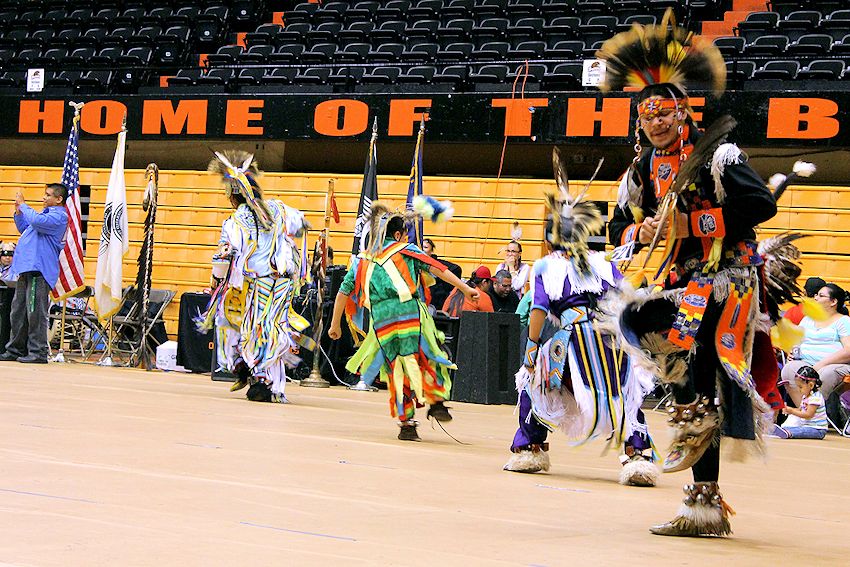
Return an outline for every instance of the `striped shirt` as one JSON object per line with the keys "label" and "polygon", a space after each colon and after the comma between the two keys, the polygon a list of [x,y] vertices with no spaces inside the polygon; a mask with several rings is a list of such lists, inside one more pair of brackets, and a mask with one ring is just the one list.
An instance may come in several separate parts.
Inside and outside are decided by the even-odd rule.
{"label": "striped shirt", "polygon": [[802,360],[811,365],[815,364],[830,355],[841,350],[843,346],[841,342],[842,338],[850,336],[850,316],[841,316],[828,326],[821,328],[817,328],[814,320],[809,317],[804,317],[800,323],[800,327],[804,330],[805,336],[800,346],[800,355]]}
{"label": "striped shirt", "polygon": [[808,396],[801,399],[800,410],[805,413],[810,405],[816,405],[815,413],[811,419],[800,419],[799,426],[806,427],[810,427],[818,429],[828,429],[827,417],[824,399],[822,394],[819,392],[813,392]]}

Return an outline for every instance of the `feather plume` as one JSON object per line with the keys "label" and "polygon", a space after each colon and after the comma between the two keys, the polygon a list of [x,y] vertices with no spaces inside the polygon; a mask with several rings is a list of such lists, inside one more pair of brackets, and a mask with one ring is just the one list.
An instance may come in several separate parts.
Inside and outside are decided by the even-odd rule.
{"label": "feather plume", "polygon": [[512,240],[518,242],[521,240],[523,232],[521,226],[518,221],[514,221],[512,225],[510,235]]}
{"label": "feather plume", "polygon": [[247,205],[254,213],[259,229],[268,230],[271,225],[271,213],[262,197],[262,191],[256,180],[259,170],[253,154],[239,150],[228,150],[221,152],[213,151],[215,158],[208,164],[208,171],[220,175],[225,186],[228,198],[235,193],[243,196]]}
{"label": "feather plume", "polygon": [[414,211],[436,223],[445,222],[452,218],[454,211],[451,201],[439,201],[427,195],[414,196],[413,205]]}
{"label": "feather plume", "polygon": [[717,97],[724,92],[726,83],[726,71],[724,59],[715,45],[706,38],[697,36],[676,24],[672,9],[668,9],[659,25],[633,25],[631,29],[616,35],[604,43],[595,56],[606,61],[606,74],[600,89],[604,92],[632,87],[641,88],[654,84],[671,83],[685,93],[687,84],[697,82],[709,84]]}
{"label": "feather plume", "polygon": [[792,169],[795,174],[800,177],[810,177],[816,170],[815,164],[807,162],[801,161],[796,161],[794,164]]}
{"label": "feather plume", "polygon": [[771,330],[771,339],[774,346],[786,352],[790,352],[794,347],[800,344],[804,337],[804,332],[799,326],[795,325],[785,318],[780,318],[775,326]]}
{"label": "feather plume", "polygon": [[825,321],[828,317],[828,315],[824,308],[815,300],[811,298],[805,298],[801,300],[804,315],[807,316],[816,321]]}
{"label": "feather plume", "polygon": [[774,199],[778,201],[790,185],[796,180],[800,178],[807,178],[814,174],[816,170],[816,166],[812,163],[800,161],[796,161],[792,168],[792,172],[787,175],[777,173],[770,177],[769,184],[773,189]]}
{"label": "feather plume", "polygon": [[546,238],[555,248],[565,250],[575,259],[577,269],[582,272],[587,272],[590,268],[587,260],[588,250],[587,241],[590,236],[599,232],[604,228],[604,222],[600,213],[595,205],[581,200],[586,190],[577,197],[571,197],[568,176],[559,148],[553,148],[553,163],[554,175],[559,193],[547,193],[546,202],[549,213],[548,218],[552,226],[547,228]]}
{"label": "feather plume", "polygon": [[[798,303],[797,299],[802,293],[797,281],[802,271],[799,262],[801,254],[794,242],[805,235],[798,233],[785,233],[760,241],[757,252],[764,258],[764,269],[766,288],[768,299],[777,307],[787,302]],[[771,313],[773,317],[778,317],[778,308],[776,313]]]}

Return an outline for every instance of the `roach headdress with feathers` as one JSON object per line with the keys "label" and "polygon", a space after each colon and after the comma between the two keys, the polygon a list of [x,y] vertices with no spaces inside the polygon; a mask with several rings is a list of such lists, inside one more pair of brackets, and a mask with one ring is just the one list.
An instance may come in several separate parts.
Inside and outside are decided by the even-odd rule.
{"label": "roach headdress with feathers", "polygon": [[[546,194],[547,212],[545,234],[546,239],[555,249],[565,251],[573,257],[579,270],[585,272],[590,269],[587,261],[588,247],[587,242],[590,236],[604,229],[604,222],[601,214],[595,204],[583,201],[595,174],[578,195],[573,197],[570,191],[568,175],[559,149],[553,148],[553,166],[556,183],[558,188],[557,192]],[[601,160],[596,172],[601,165]]]}
{"label": "roach headdress with feathers", "polygon": [[725,63],[719,51],[711,41],[676,25],[672,9],[668,9],[659,25],[635,25],[629,30],[616,35],[604,43],[596,56],[606,61],[605,80],[600,87],[602,91],[622,90],[627,87],[640,88],[664,84],[674,85],[680,93],[686,93],[686,85],[697,82],[707,84],[718,97],[725,90],[726,76]]}
{"label": "roach headdress with feathers", "polygon": [[208,171],[220,175],[225,186],[227,196],[240,195],[247,205],[253,212],[260,228],[267,231],[271,224],[271,214],[262,197],[262,192],[256,180],[259,173],[258,166],[252,154],[238,150],[228,150],[222,152],[214,151],[215,158],[209,163]]}

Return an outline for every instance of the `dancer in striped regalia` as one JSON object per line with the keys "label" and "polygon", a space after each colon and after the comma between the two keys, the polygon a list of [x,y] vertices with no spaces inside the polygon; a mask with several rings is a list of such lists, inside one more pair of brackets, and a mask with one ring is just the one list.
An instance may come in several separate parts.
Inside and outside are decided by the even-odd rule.
{"label": "dancer in striped regalia", "polygon": [[[447,422],[452,419],[444,403],[449,397],[451,385],[449,370],[456,368],[440,348],[441,337],[425,305],[435,276],[460,289],[469,298],[477,302],[479,292],[463,283],[442,264],[427,255],[416,245],[408,242],[404,216],[389,211],[385,205],[377,202],[372,204],[368,247],[354,259],[336,298],[329,336],[337,340],[341,335],[340,324],[344,311],[351,323],[365,334],[365,339],[346,367],[349,371],[360,374],[363,381],[369,385],[379,376],[389,386],[391,415],[400,421],[399,440],[420,441],[414,419],[415,407],[429,403],[428,417]],[[369,310],[369,329],[363,329],[364,313]]]}
{"label": "dancer in striped regalia", "polygon": [[[504,470],[529,473],[549,470],[547,435],[550,430],[561,429],[573,443],[581,443],[600,436],[610,439],[623,448],[620,482],[627,485],[654,486],[657,476],[652,447],[641,407],[644,398],[653,388],[652,376],[634,367],[627,356],[614,343],[614,338],[600,332],[596,320],[596,306],[599,299],[623,278],[615,266],[600,253],[589,251],[587,238],[604,227],[603,219],[595,206],[570,195],[567,175],[556,149],[553,158],[559,193],[547,195],[548,212],[545,231],[546,242],[550,253],[533,264],[531,279],[532,303],[527,344],[522,366],[515,376],[519,398],[519,426],[511,447],[512,454]],[[541,344],[541,332],[547,316],[558,329],[551,339]]]}
{"label": "dancer in striped regalia", "polygon": [[264,200],[256,179],[258,171],[252,155],[242,152],[216,153],[216,158],[210,164],[210,170],[222,175],[231,204],[235,210],[223,224],[218,252],[213,261],[213,275],[218,284],[202,327],[216,329],[216,346],[219,363],[238,376],[231,390],[236,391],[251,383],[246,397],[253,401],[285,402],[284,391],[287,366],[293,367],[298,364],[297,346],[313,347],[313,341],[303,333],[309,323],[291,308],[292,299],[297,291],[300,257],[293,238],[299,236],[307,228],[303,213],[276,200]]}

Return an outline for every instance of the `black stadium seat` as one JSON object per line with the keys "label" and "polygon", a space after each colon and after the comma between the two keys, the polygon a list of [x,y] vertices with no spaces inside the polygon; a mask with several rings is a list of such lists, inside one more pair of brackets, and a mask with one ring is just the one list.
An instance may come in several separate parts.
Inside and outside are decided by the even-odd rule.
{"label": "black stadium seat", "polygon": [[293,68],[276,68],[269,71],[266,71],[262,78],[262,83],[266,84],[287,85],[292,84],[294,78],[296,74],[296,70]]}
{"label": "black stadium seat", "polygon": [[797,73],[797,79],[804,80],[837,80],[841,78],[845,70],[845,63],[841,60],[834,59],[830,60],[816,60],[811,62],[808,66]]}
{"label": "black stadium seat", "polygon": [[450,20],[442,26],[437,29],[437,38],[441,45],[445,46],[452,43],[462,42],[470,40],[472,36],[472,31],[475,25],[474,20],[462,18]]}
{"label": "black stadium seat", "polygon": [[458,42],[450,44],[444,48],[438,50],[436,58],[443,62],[462,62],[470,60],[471,54],[475,47],[474,44],[466,42]]}
{"label": "black stadium seat", "polygon": [[787,54],[799,57],[821,57],[827,55],[830,51],[832,47],[833,41],[831,36],[824,34],[808,34],[800,37],[794,42],[787,47]]}
{"label": "black stadium seat", "polygon": [[338,33],[339,42],[343,44],[358,43],[364,43],[368,42],[371,33],[374,29],[374,23],[370,21],[357,21],[349,23],[347,27]]}
{"label": "black stadium seat", "polygon": [[207,59],[210,65],[230,65],[235,63],[239,55],[242,53],[243,49],[241,45],[226,45],[219,48],[215,54],[208,54]]}
{"label": "black stadium seat", "polygon": [[189,69],[180,69],[177,73],[177,75],[168,79],[168,86],[193,86],[198,78],[201,76],[202,70],[199,68],[193,68]]}
{"label": "black stadium seat", "polygon": [[407,63],[427,63],[435,61],[438,49],[438,45],[435,43],[420,43],[406,49],[402,53],[400,59]]}
{"label": "black stadium seat", "polygon": [[793,41],[804,35],[817,32],[821,17],[820,12],[812,10],[799,10],[791,13],[784,19],[779,21],[778,26],[778,32],[788,36],[791,41]]}
{"label": "black stadium seat", "polygon": [[312,23],[313,14],[319,9],[319,4],[305,2],[296,5],[294,9],[285,11],[284,16],[287,26],[302,23]]}
{"label": "black stadium seat", "polygon": [[762,68],[755,71],[752,77],[753,80],[793,80],[796,76],[799,69],[799,64],[797,61],[785,60],[778,61],[774,60],[766,63]]}
{"label": "black stadium seat", "polygon": [[339,33],[343,30],[343,26],[342,22],[324,22],[316,24],[307,34],[307,39],[310,44],[335,42]]}
{"label": "black stadium seat", "polygon": [[238,86],[252,86],[260,84],[262,81],[266,71],[261,68],[249,68],[240,70],[238,75],[231,80],[232,83]]}
{"label": "black stadium seat", "polygon": [[757,38],[746,46],[745,53],[748,56],[769,56],[774,57],[782,55],[789,45],[789,40],[787,36],[775,35],[764,35]]}
{"label": "black stadium seat", "polygon": [[727,81],[732,84],[741,83],[750,79],[755,71],[756,69],[756,65],[753,61],[737,60],[726,62],[727,76]]}
{"label": "black stadium seat", "polygon": [[425,85],[430,83],[436,73],[436,68],[432,66],[416,66],[408,69],[403,73],[397,77],[397,82],[401,84],[412,84]]}
{"label": "black stadium seat", "polygon": [[404,45],[400,43],[384,43],[373,49],[368,53],[367,58],[370,63],[396,63],[400,61],[400,56],[404,49]]}
{"label": "black stadium seat", "polygon": [[418,0],[415,5],[408,10],[408,18],[412,21],[430,20],[435,19],[438,17],[443,9],[443,0]]}
{"label": "black stadium seat", "polygon": [[471,72],[469,78],[473,83],[476,90],[485,90],[493,85],[504,85],[506,81],[506,76],[510,69],[507,65],[485,65],[476,70]]}
{"label": "black stadium seat", "polygon": [[401,69],[398,67],[377,67],[364,74],[360,81],[363,84],[382,84],[387,85],[395,83],[401,73]]}
{"label": "black stadium seat", "polygon": [[829,34],[834,40],[838,41],[842,39],[845,35],[850,34],[850,10],[845,9],[832,12],[827,18],[821,21],[820,32]]}
{"label": "black stadium seat", "polygon": [[510,47],[510,44],[506,42],[488,42],[483,44],[479,47],[473,50],[472,55],[473,60],[480,61],[497,61],[504,60]]}
{"label": "black stadium seat", "polygon": [[268,58],[275,50],[274,46],[270,45],[255,45],[250,47],[237,56],[237,63],[240,65],[260,65],[268,63]]}
{"label": "black stadium seat", "polygon": [[534,60],[542,57],[546,49],[546,44],[542,41],[525,41],[520,43],[515,47],[510,49],[507,54],[507,58],[512,59],[527,59]]}
{"label": "black stadium seat", "polygon": [[453,90],[458,90],[466,81],[469,75],[468,67],[464,65],[455,65],[451,66],[448,66],[434,76],[432,80],[434,83],[448,86]]}
{"label": "black stadium seat", "polygon": [[739,56],[743,53],[746,44],[746,40],[742,37],[734,36],[730,36],[726,37],[719,37],[714,40],[714,44],[725,58],[731,58]]}
{"label": "black stadium seat", "polygon": [[322,3],[320,9],[315,12],[313,16],[313,21],[318,24],[328,22],[342,22],[344,18],[344,15],[349,5],[345,2],[338,2],[326,2]]}
{"label": "black stadium seat", "polygon": [[442,8],[440,16],[443,21],[456,18],[470,18],[473,14],[473,9],[475,4],[475,0],[451,0]]}
{"label": "black stadium seat", "polygon": [[750,43],[760,36],[775,32],[777,29],[780,18],[779,14],[775,12],[751,12],[743,22],[739,22],[737,28],[741,37],[744,37],[747,42]]}
{"label": "black stadium seat", "polygon": [[335,53],[334,57],[335,63],[364,63],[371,48],[371,45],[367,43],[351,43],[343,47]]}
{"label": "black stadium seat", "polygon": [[328,78],[328,82],[334,85],[338,85],[351,88],[358,84],[360,80],[365,73],[365,69],[362,67],[346,67],[348,66],[335,69]]}
{"label": "black stadium seat", "polygon": [[334,43],[321,43],[315,45],[308,50],[302,53],[301,58],[301,62],[305,64],[323,64],[332,62],[334,54],[337,50],[337,45]]}
{"label": "black stadium seat", "polygon": [[546,74],[543,79],[543,85],[548,90],[579,90],[582,88],[581,83],[581,78],[583,70],[583,65],[580,61],[573,63],[563,63],[557,64],[551,72]]}
{"label": "black stadium seat", "polygon": [[472,12],[474,16],[480,20],[486,18],[495,18],[507,16],[508,4],[508,0],[479,0],[473,8]]}
{"label": "black stadium seat", "polygon": [[305,48],[302,44],[285,44],[277,47],[273,53],[269,55],[268,60],[270,64],[291,64],[300,60],[301,54],[304,52]]}

